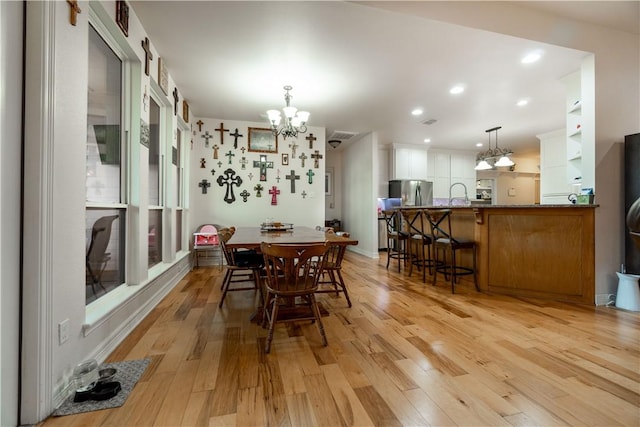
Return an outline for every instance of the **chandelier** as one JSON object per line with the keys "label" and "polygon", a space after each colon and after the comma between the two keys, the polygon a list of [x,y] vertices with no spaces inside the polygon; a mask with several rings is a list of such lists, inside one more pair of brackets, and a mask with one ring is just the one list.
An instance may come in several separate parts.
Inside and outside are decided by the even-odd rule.
{"label": "chandelier", "polygon": [[290,101],[292,97],[289,92],[293,88],[287,84],[284,88],[286,92],[284,97],[286,104],[284,108],[282,109],[284,114],[284,121],[281,126],[282,117],[280,111],[276,110],[268,110],[267,113],[269,121],[271,125],[271,130],[275,136],[282,135],[285,140],[288,137],[296,137],[299,133],[304,134],[307,130],[306,123],[308,120],[310,113],[306,111],[298,111],[297,108],[290,105]]}
{"label": "chandelier", "polygon": [[[488,150],[477,155],[477,164],[474,170],[487,170],[495,168],[493,167],[513,166],[514,162],[509,158],[513,153],[513,151],[509,149],[502,149],[498,147],[498,130],[501,129],[501,125],[487,130],[485,132],[489,133],[489,146]],[[496,135],[495,140],[495,148],[491,150],[491,132],[495,131]]]}

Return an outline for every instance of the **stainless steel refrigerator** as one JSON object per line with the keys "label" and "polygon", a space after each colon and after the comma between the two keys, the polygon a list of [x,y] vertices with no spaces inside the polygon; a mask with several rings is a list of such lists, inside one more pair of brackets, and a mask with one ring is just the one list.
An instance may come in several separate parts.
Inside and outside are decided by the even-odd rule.
{"label": "stainless steel refrigerator", "polygon": [[433,183],[428,181],[420,180],[389,180],[389,198],[401,198],[401,206],[430,206],[433,202]]}

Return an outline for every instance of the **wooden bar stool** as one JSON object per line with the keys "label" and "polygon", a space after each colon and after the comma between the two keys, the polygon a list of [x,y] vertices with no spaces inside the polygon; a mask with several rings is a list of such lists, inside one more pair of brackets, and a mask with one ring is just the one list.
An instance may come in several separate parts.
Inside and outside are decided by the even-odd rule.
{"label": "wooden bar stool", "polygon": [[401,216],[397,210],[386,210],[382,212],[386,223],[387,235],[387,250],[388,254],[386,267],[388,270],[390,261],[392,258],[398,260],[398,272],[400,272],[401,261],[405,262],[408,258],[407,247],[407,242],[409,237],[408,233],[401,230]]}
{"label": "wooden bar stool", "polygon": [[[477,280],[476,249],[476,242],[472,240],[457,238],[453,236],[451,228],[451,209],[425,209],[426,218],[429,220],[431,231],[431,236],[434,246],[436,260],[438,256],[438,250],[442,249],[443,257],[442,264],[435,267],[432,284],[435,286],[438,272],[444,273],[446,280],[450,280],[452,293],[455,293],[455,285],[459,276],[466,275],[473,275],[475,288],[479,291]],[[458,259],[457,252],[461,250],[471,250],[473,259],[473,268],[458,265]]]}
{"label": "wooden bar stool", "polygon": [[401,211],[406,228],[409,237],[407,241],[408,245],[408,255],[410,262],[409,276],[411,277],[414,265],[418,267],[418,271],[422,270],[423,282],[426,282],[426,270],[428,269],[431,276],[433,268],[436,264],[435,260],[432,256],[432,245],[431,232],[429,222],[425,218],[423,209],[402,209]]}

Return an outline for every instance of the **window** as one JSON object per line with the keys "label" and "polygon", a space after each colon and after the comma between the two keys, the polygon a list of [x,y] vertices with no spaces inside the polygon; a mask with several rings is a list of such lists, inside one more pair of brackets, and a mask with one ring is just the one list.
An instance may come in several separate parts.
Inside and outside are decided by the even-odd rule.
{"label": "window", "polygon": [[149,155],[148,159],[149,175],[148,187],[149,191],[148,254],[148,268],[161,262],[163,258],[162,249],[162,234],[163,230],[162,223],[163,212],[162,185],[163,176],[162,175],[162,155],[161,132],[163,131],[160,106],[152,96],[151,98],[149,112]]}
{"label": "window", "polygon": [[125,235],[126,213],[125,196],[122,182],[124,182],[122,109],[123,101],[123,62],[114,52],[93,27],[89,25],[87,134],[86,149],[86,297],[87,304],[114,289],[125,281]]}

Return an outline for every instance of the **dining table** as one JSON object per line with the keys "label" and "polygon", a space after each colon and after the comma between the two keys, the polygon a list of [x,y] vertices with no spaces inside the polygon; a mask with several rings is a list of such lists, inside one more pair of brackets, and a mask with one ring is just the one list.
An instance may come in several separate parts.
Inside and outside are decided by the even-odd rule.
{"label": "dining table", "polygon": [[271,229],[265,230],[261,227],[241,227],[236,228],[234,233],[226,243],[226,246],[231,249],[250,249],[259,250],[262,242],[277,244],[300,244],[321,243],[328,241],[330,245],[357,245],[359,241],[350,237],[346,237],[338,233],[320,230],[305,226],[297,226],[283,230],[275,230]]}

